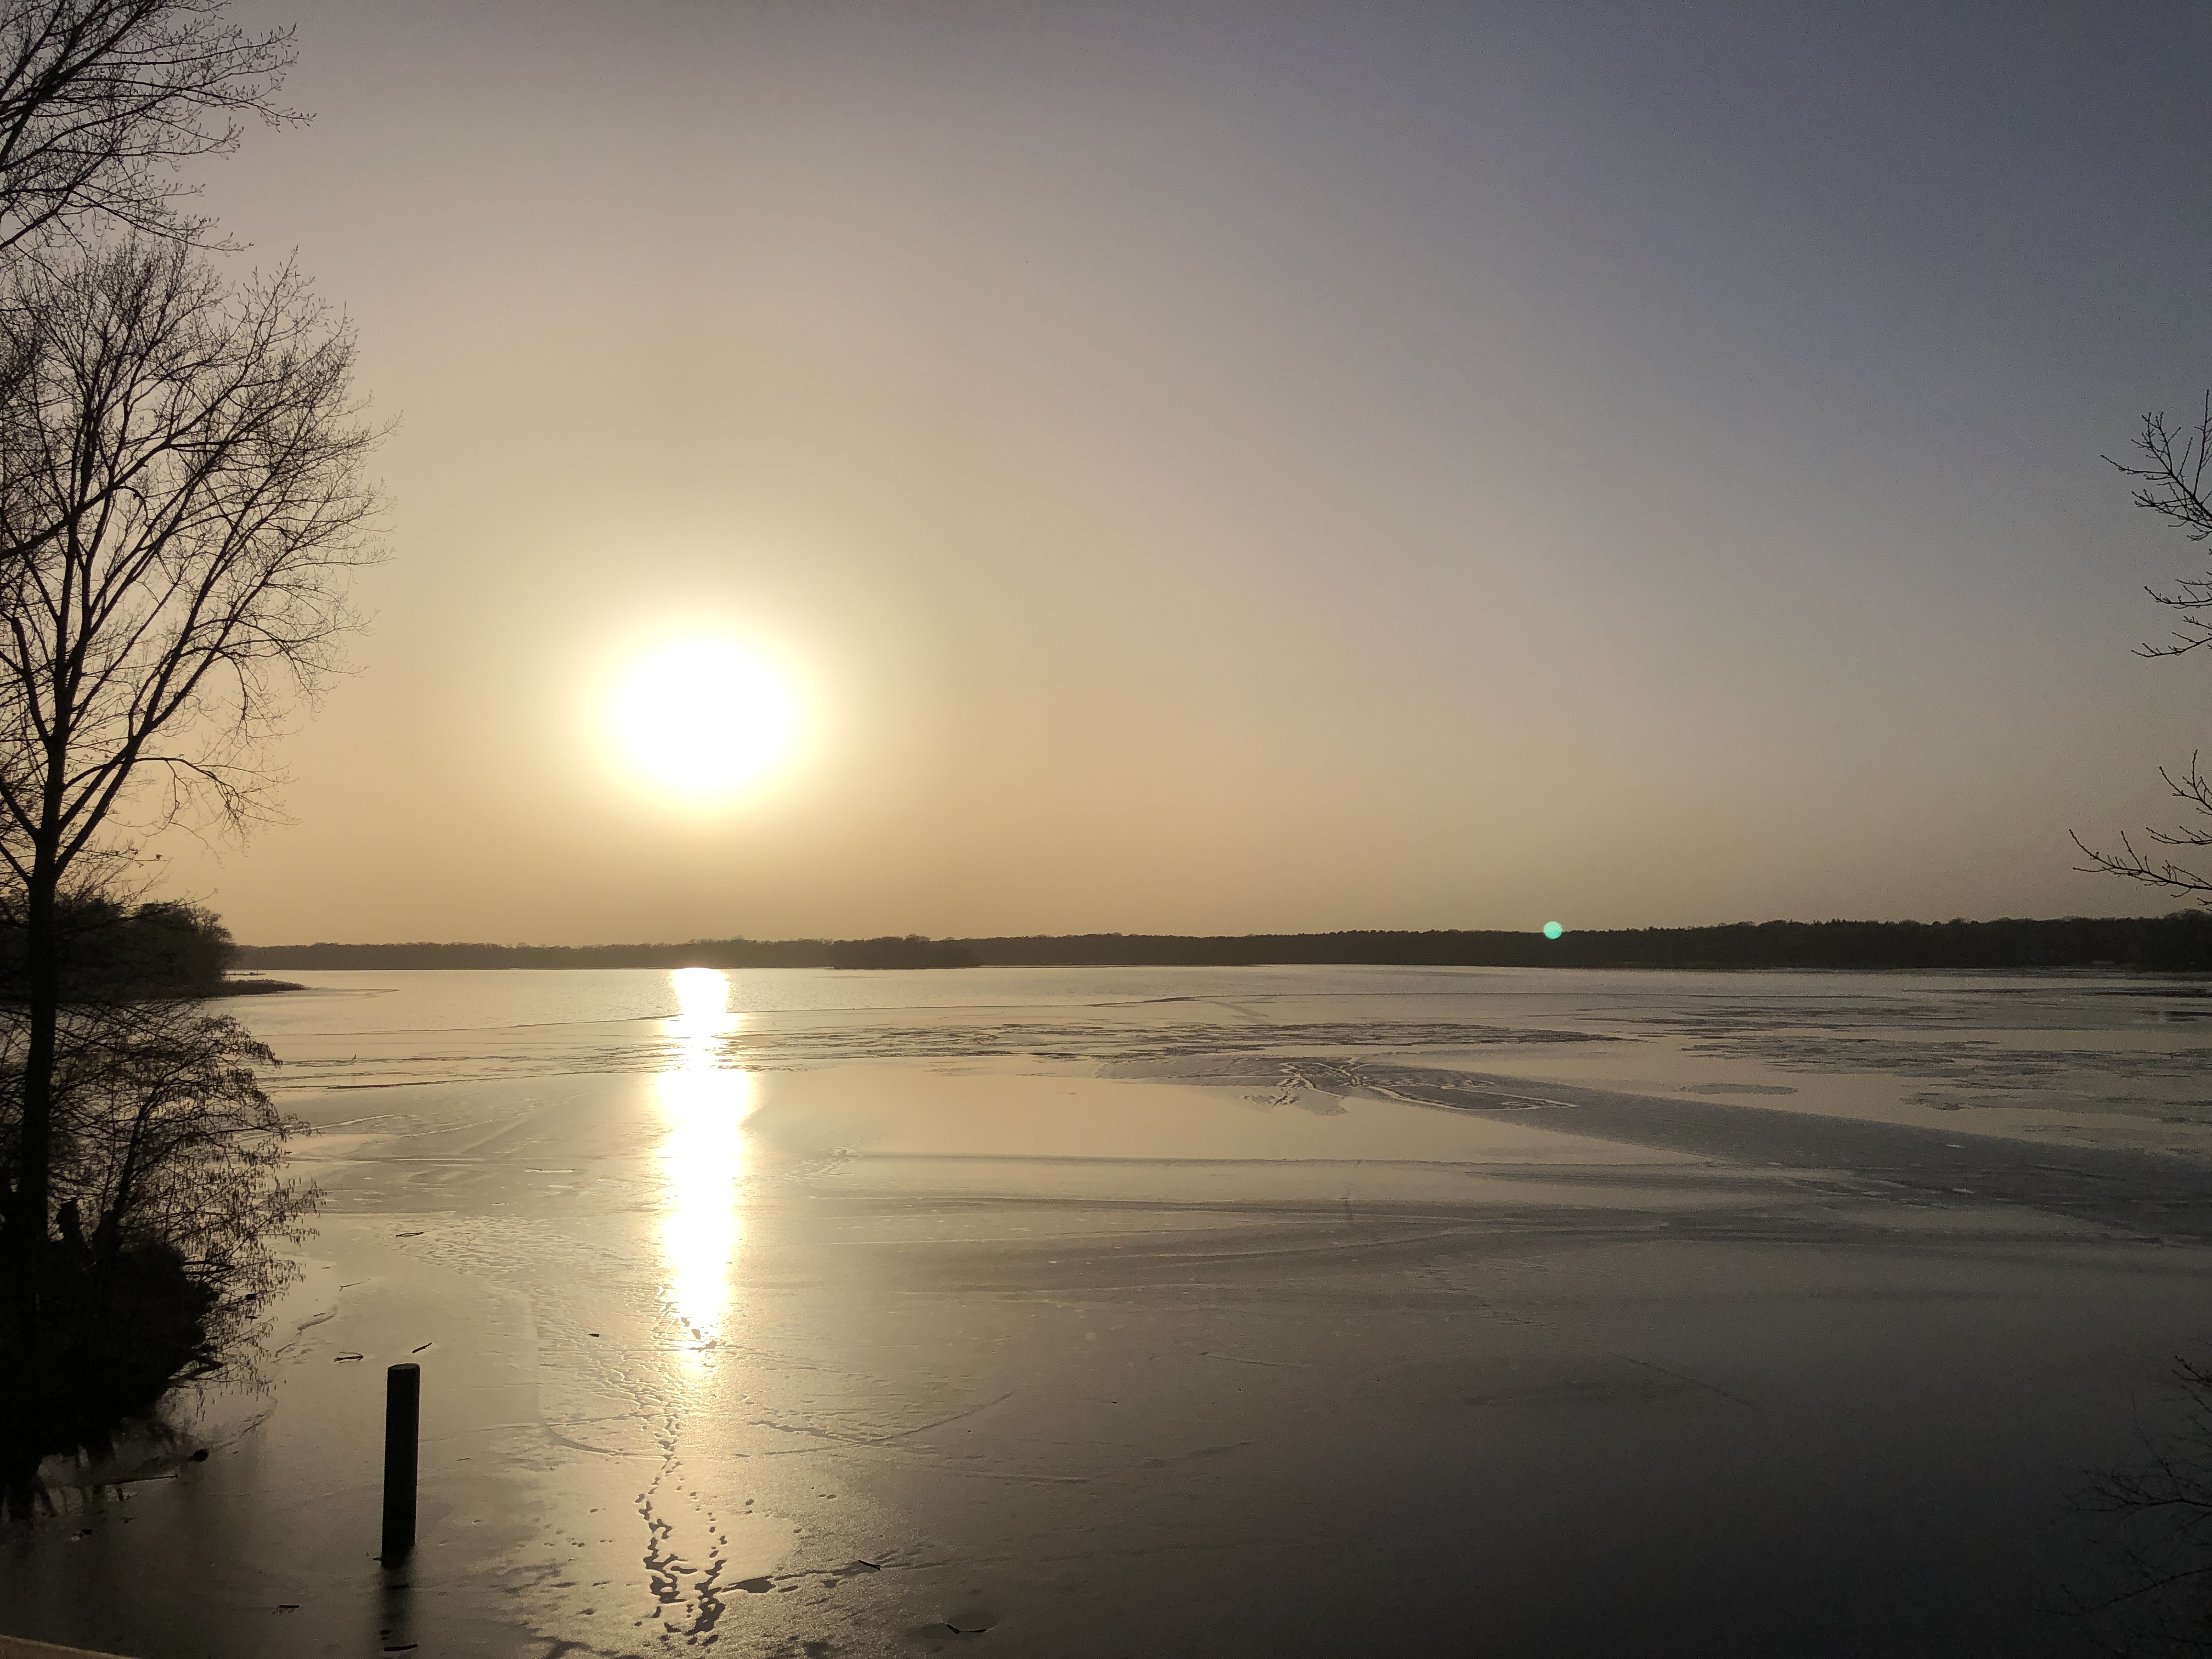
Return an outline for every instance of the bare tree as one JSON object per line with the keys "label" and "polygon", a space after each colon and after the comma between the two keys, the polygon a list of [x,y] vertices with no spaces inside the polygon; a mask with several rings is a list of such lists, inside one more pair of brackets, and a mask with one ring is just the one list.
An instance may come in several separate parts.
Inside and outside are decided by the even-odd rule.
{"label": "bare tree", "polygon": [[336,669],[351,575],[374,556],[366,529],[375,504],[361,468],[376,434],[361,423],[350,389],[351,336],[289,269],[234,292],[176,243],[134,243],[97,252],[64,270],[23,267],[0,311],[0,360],[19,367],[0,390],[0,866],[22,887],[25,1018],[19,1139],[5,1191],[5,1233],[18,1262],[36,1260],[52,1242],[58,1041],[63,1009],[60,896],[101,857],[104,831],[204,811],[237,823],[254,816],[272,779],[261,757],[283,713]]}
{"label": "bare tree", "polygon": [[181,173],[182,164],[234,149],[248,117],[276,125],[303,118],[274,102],[283,77],[295,58],[290,28],[255,34],[226,21],[226,0],[0,0],[0,254],[36,254],[56,244],[79,242],[106,226],[198,242],[210,234],[210,221],[179,210],[195,189]]}
{"label": "bare tree", "polygon": [[[2195,544],[2212,539],[2212,396],[2208,394],[2200,419],[2191,426],[2174,428],[2161,412],[2148,415],[2133,445],[2136,457],[2133,462],[2105,458],[2135,483],[2134,501],[2164,519]],[[2178,861],[2172,850],[2212,848],[2212,780],[2202,769],[2200,755],[2193,754],[2185,773],[2160,769],[2171,793],[2200,821],[2168,830],[2145,830],[2148,847],[2139,848],[2131,836],[2123,833],[2117,853],[2092,848],[2075,835],[2074,842],[2090,861],[2084,868],[2148,884],[2199,904],[2212,904],[2212,875]],[[2212,571],[2202,576],[2179,579],[2167,588],[2146,587],[2150,598],[2176,617],[2169,640],[2139,646],[2137,654],[2150,658],[2179,656],[2212,644]]]}

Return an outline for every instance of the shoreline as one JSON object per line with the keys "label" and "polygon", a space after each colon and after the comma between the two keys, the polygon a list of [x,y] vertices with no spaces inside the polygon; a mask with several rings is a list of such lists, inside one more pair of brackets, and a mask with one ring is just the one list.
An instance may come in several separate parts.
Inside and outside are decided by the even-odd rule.
{"label": "shoreline", "polygon": [[239,979],[226,978],[219,987],[203,994],[208,1000],[306,991],[308,988],[297,982],[251,976]]}

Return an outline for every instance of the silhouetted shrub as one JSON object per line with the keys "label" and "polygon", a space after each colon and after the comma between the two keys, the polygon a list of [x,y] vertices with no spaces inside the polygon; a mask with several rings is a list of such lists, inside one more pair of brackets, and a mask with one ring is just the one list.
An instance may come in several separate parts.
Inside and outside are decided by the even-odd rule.
{"label": "silhouetted shrub", "polygon": [[[296,1271],[276,1247],[300,1240],[318,1194],[283,1176],[286,1139],[306,1126],[278,1111],[258,1085],[255,1069],[274,1057],[233,1019],[208,1014],[191,1000],[71,1004],[62,1011],[55,1068],[54,1232],[25,1284],[19,1257],[6,1261],[4,1352],[0,1352],[0,1485],[27,1481],[43,1455],[99,1442],[125,1415],[147,1409],[173,1381],[211,1370],[253,1322],[268,1296]],[[13,1170],[21,1133],[20,1079],[28,1024],[19,1011],[0,1008],[0,1169]]]}

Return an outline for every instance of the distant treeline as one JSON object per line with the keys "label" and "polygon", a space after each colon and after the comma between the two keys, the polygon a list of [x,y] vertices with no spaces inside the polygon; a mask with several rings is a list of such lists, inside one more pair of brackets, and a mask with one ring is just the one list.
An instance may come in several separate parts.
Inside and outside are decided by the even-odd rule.
{"label": "distant treeline", "polygon": [[547,946],[477,944],[313,945],[239,947],[238,965],[257,969],[567,969],[824,967],[851,969],[956,968],[977,966],[981,959],[962,942],[933,940],[913,935],[854,940],[700,940],[680,944]]}
{"label": "distant treeline", "polygon": [[327,969],[758,967],[913,968],[988,965],[1158,965],[1368,964],[1603,968],[2002,969],[2108,966],[2171,971],[2212,971],[2212,915],[2187,911],[2155,918],[2081,918],[1937,922],[1774,921],[1687,928],[1571,932],[1553,941],[1539,933],[1497,931],[1363,931],[1309,934],[1208,937],[1107,934],[931,940],[915,936],[862,940],[701,940],[678,945],[540,946],[477,944],[316,945],[239,947],[239,964],[260,969]]}

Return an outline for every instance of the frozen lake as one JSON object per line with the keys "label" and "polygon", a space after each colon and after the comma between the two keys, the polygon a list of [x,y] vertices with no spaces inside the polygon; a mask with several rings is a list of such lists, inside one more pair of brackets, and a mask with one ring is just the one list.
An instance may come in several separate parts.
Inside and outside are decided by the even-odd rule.
{"label": "frozen lake", "polygon": [[[2164,1410],[2171,1358],[2212,1335],[2212,1000],[2203,985],[2109,975],[1665,974],[1304,969],[295,974],[309,990],[229,1004],[284,1060],[271,1085],[320,1132],[303,1146],[329,1200],[301,1284],[275,1319],[260,1381],[179,1404],[183,1440],[56,1483],[56,1514],[12,1531],[0,1578],[0,1631],[141,1656],[417,1653],[1122,1654],[1476,1650],[1505,1654],[2069,1652],[2085,1632],[2057,1609],[2100,1586],[2095,1525],[2071,1503],[2087,1471],[2126,1461]],[[374,1562],[382,1369],[411,1357],[425,1374],[422,1542],[404,1570]]]}

